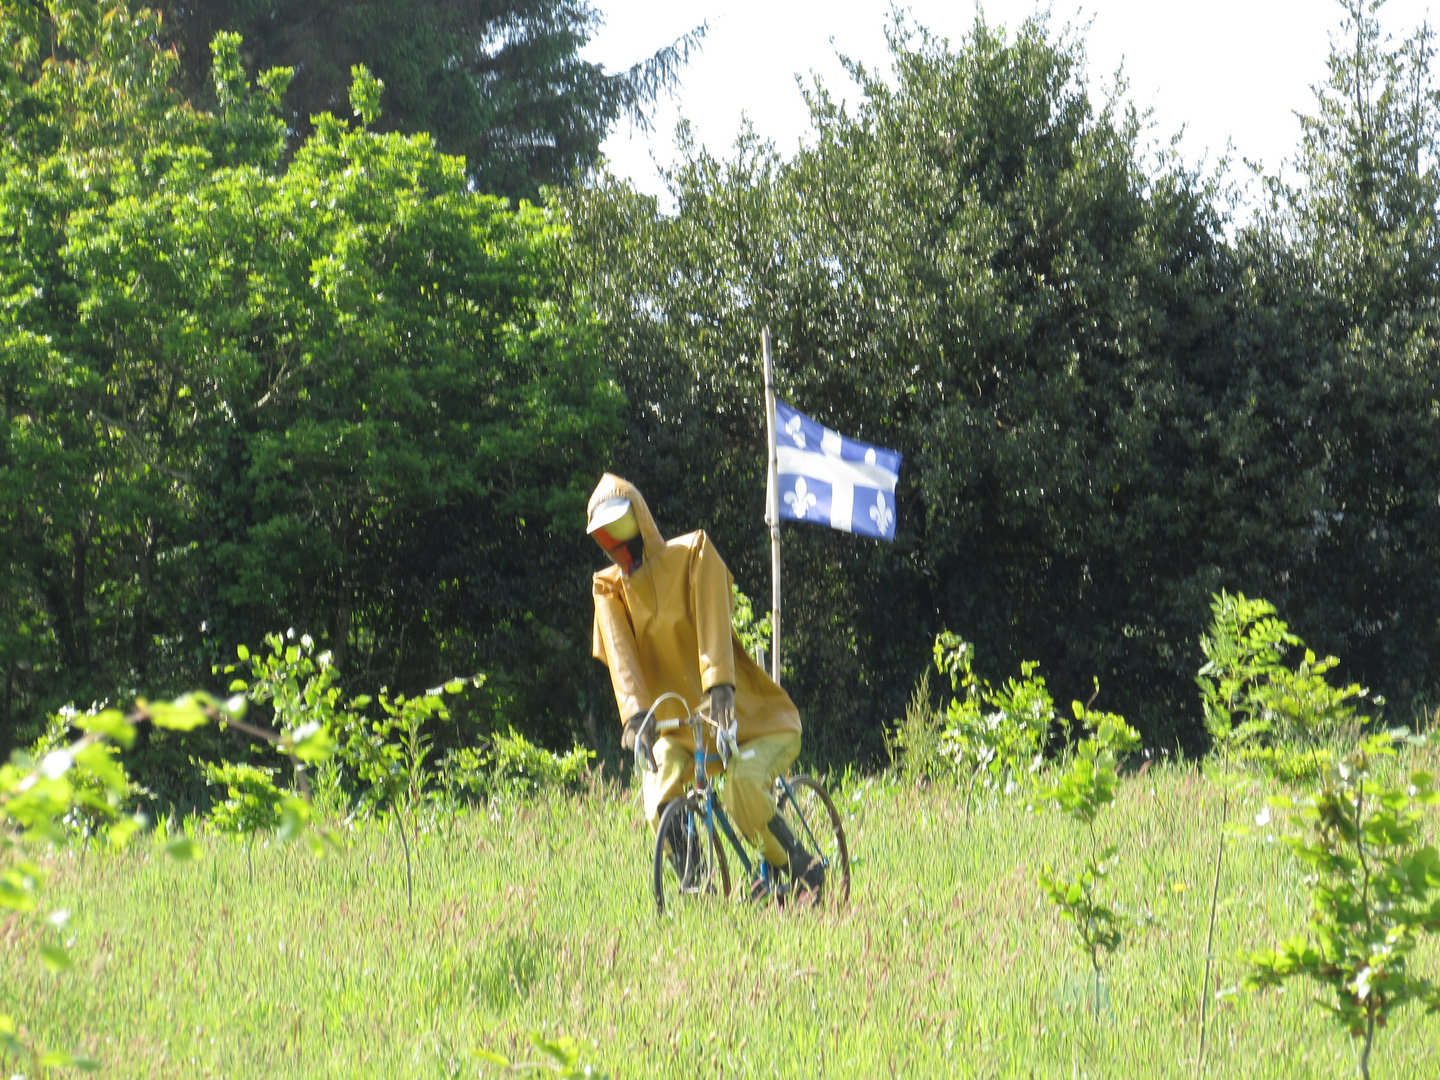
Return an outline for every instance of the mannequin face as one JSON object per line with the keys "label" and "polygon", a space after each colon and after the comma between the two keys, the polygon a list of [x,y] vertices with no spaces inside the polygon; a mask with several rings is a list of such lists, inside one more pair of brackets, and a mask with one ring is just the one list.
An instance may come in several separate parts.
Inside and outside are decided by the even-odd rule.
{"label": "mannequin face", "polygon": [[606,549],[606,553],[622,570],[627,577],[642,567],[644,551],[643,539],[638,535],[610,549]]}
{"label": "mannequin face", "polygon": [[628,499],[616,498],[607,501],[597,508],[591,519],[589,533],[618,567],[628,576],[643,565],[644,545],[635,513]]}

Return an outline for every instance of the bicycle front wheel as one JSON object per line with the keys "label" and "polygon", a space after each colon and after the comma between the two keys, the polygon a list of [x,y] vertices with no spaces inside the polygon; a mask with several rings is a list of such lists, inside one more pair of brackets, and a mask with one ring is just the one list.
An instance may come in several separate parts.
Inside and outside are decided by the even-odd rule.
{"label": "bicycle front wheel", "polygon": [[[819,864],[823,872],[823,881],[818,890],[810,892],[811,901],[841,907],[848,904],[850,893],[850,868],[847,842],[841,817],[822,784],[810,776],[797,775],[776,780],[777,812],[782,815],[792,834]],[[798,897],[807,891],[798,880],[790,885]]]}
{"label": "bicycle front wheel", "polygon": [[695,794],[671,801],[661,816],[656,838],[653,868],[653,889],[658,912],[663,915],[674,913],[682,903],[707,896],[729,897],[730,876],[721,841],[707,817],[705,800]]}

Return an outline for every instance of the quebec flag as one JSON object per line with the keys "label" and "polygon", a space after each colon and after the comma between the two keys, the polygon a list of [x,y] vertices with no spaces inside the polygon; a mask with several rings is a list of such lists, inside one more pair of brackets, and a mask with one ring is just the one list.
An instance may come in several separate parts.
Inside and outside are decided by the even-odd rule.
{"label": "quebec flag", "polygon": [[776,435],[778,466],[779,508],[780,519],[826,524],[836,529],[893,542],[896,521],[894,494],[902,458],[898,452],[843,437],[780,401],[776,401]]}

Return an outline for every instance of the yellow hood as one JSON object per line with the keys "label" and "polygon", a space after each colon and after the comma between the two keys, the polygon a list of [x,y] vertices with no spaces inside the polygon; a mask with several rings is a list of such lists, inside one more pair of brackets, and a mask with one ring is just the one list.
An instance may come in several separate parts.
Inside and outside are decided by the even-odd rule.
{"label": "yellow hood", "polygon": [[630,500],[644,543],[646,561],[665,547],[665,542],[643,497],[634,485],[620,477],[606,472],[590,498],[587,508],[587,519],[593,516],[597,507],[602,503],[612,498],[620,497]]}

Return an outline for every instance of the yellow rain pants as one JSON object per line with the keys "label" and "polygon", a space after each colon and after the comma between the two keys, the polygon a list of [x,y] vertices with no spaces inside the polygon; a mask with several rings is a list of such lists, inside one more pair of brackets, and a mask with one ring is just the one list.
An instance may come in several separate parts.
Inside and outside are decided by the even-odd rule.
{"label": "yellow rain pants", "polygon": [[[679,693],[692,709],[701,706],[716,685],[734,685],[738,741],[744,750],[755,748],[754,758],[732,758],[724,799],[737,827],[754,842],[757,837],[771,861],[779,846],[763,827],[775,810],[771,788],[774,776],[789,766],[799,752],[801,727],[798,711],[784,690],[745,652],[733,635],[730,618],[731,574],[703,530],[664,541],[640,492],[626,480],[606,473],[590,498],[590,511],[607,499],[621,496],[632,501],[645,548],[640,566],[628,577],[615,565],[594,574],[594,655],[608,665],[621,723],[648,710],[661,693]],[[655,822],[655,806],[678,792],[693,771],[692,735],[686,726],[661,739],[654,750],[662,772],[645,776],[647,815]],[[657,719],[683,718],[686,710],[670,699],[656,709]],[[671,768],[661,762],[662,745],[684,749]],[[760,744],[761,737],[787,736]]]}
{"label": "yellow rain pants", "polygon": [[[788,769],[798,755],[801,745],[800,732],[779,732],[740,743],[740,754],[731,756],[721,794],[721,802],[736,828],[747,841],[761,848],[768,863],[781,868],[788,866],[788,856],[766,827],[775,813],[774,779]],[[658,771],[644,774],[642,786],[646,815],[653,827],[658,827],[660,807],[666,802],[680,796],[694,774],[694,753],[690,747],[670,738],[660,738],[652,749]],[[713,775],[719,772],[719,762],[711,762],[706,772]]]}

